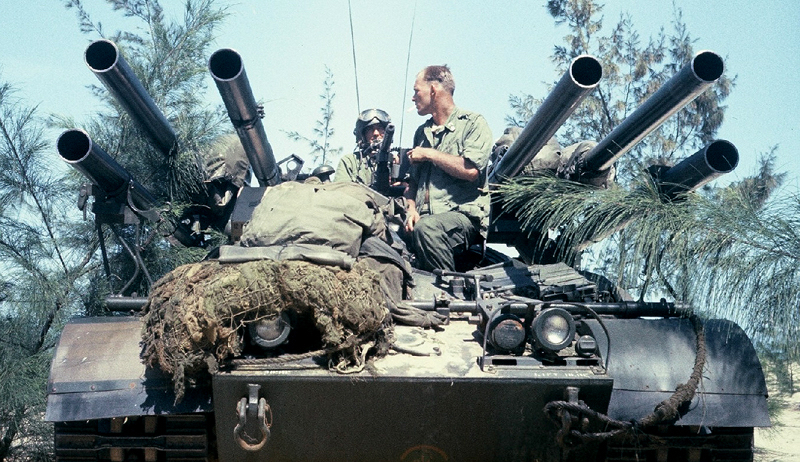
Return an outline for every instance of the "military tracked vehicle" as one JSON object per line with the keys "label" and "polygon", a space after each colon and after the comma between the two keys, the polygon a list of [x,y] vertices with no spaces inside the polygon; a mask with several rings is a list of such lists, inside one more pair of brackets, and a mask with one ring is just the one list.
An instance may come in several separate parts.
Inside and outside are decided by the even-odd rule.
{"label": "military tracked vehicle", "polygon": [[[146,298],[108,297],[109,311],[134,314],[75,319],[66,326],[55,351],[48,387],[47,420],[55,423],[55,450],[58,461],[189,460],[252,461],[584,461],[753,460],[753,427],[769,426],[764,375],[751,342],[739,326],[721,319],[702,321],[687,307],[667,301],[637,302],[606,279],[559,262],[505,256],[496,250],[479,248],[473,263],[462,272],[413,272],[413,285],[406,288],[403,305],[439,320],[432,329],[395,322],[390,350],[359,371],[337,372],[324,356],[302,356],[286,361],[273,361],[295,332],[291,321],[282,317],[240,328],[239,335],[250,338],[253,348],[223,364],[206,380],[189,383],[180,401],[167,374],[142,362],[142,322],[137,312]],[[223,48],[210,57],[209,68],[261,187],[242,187],[230,218],[232,236],[243,230],[266,188],[298,179],[298,169],[280,169],[267,140],[239,53]],[[559,175],[572,180],[597,179],[629,148],[722,75],[722,60],[714,53],[702,52],[605,140],[558,165]],[[69,130],[58,139],[59,154],[89,179],[97,227],[153,221],[155,199],[82,130]],[[496,160],[490,172],[493,183],[519,175],[602,76],[600,64],[589,55],[578,57],[508,151]],[[86,51],[87,62],[163,150],[175,149],[174,135],[111,41],[96,41]],[[739,156],[731,143],[716,142],[674,167],[659,172],[665,192],[689,191],[735,167]],[[513,214],[494,212],[488,243],[520,244],[521,230]],[[520,254],[534,255],[522,243]]]}

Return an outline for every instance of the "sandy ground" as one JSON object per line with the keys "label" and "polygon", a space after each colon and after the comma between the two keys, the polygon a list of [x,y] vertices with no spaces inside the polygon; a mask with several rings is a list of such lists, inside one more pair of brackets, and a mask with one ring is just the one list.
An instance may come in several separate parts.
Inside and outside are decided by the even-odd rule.
{"label": "sandy ground", "polygon": [[755,462],[800,462],[800,392],[793,394],[777,418],[777,422],[773,422],[773,428],[755,429]]}

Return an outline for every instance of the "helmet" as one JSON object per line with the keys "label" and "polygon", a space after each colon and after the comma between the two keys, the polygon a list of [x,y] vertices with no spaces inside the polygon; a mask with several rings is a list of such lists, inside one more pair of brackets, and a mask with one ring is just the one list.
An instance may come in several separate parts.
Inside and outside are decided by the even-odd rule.
{"label": "helmet", "polygon": [[495,144],[495,148],[502,146],[510,147],[513,143],[519,136],[522,130],[520,127],[512,126],[506,128],[502,136],[496,140]]}
{"label": "helmet", "polygon": [[364,130],[368,127],[375,124],[380,124],[384,129],[391,121],[390,115],[381,109],[367,109],[360,113],[355,125],[354,134],[358,142],[361,143],[363,139]]}
{"label": "helmet", "polygon": [[503,135],[495,141],[495,143],[492,149],[491,160],[493,162],[498,162],[505,154],[519,136],[522,130],[520,127],[512,126],[505,129]]}
{"label": "helmet", "polygon": [[330,176],[335,172],[332,166],[325,164],[315,168],[312,172],[310,176],[319,178],[323,182],[330,181]]}

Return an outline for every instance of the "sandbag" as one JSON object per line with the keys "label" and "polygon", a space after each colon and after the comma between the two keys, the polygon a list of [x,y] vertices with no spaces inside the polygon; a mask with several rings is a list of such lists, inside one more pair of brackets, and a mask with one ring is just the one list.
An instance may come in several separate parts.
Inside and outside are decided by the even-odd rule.
{"label": "sandbag", "polygon": [[352,257],[357,256],[363,239],[370,236],[385,237],[385,224],[382,213],[369,190],[361,185],[353,183],[287,182],[267,189],[259,205],[253,210],[253,214],[240,239],[240,245],[247,247],[305,244],[323,245],[346,253]]}

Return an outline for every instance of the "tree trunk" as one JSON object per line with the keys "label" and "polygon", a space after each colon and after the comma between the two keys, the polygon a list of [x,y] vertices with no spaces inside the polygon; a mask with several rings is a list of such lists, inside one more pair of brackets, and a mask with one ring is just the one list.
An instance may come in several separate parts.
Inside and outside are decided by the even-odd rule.
{"label": "tree trunk", "polygon": [[18,432],[18,423],[17,418],[12,416],[9,423],[8,427],[3,435],[2,440],[0,440],[0,462],[4,462],[9,453],[11,445],[15,438]]}

